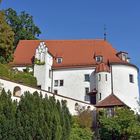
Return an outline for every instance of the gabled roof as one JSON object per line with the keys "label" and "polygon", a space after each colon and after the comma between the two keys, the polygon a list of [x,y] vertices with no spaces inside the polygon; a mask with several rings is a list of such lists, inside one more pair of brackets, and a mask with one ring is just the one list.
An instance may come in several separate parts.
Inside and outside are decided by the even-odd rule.
{"label": "gabled roof", "polygon": [[113,94],[111,94],[108,96],[103,100],[99,102],[94,106],[98,108],[108,107],[121,106],[125,106],[127,105],[118,98],[118,97]]}
{"label": "gabled roof", "polygon": [[[118,57],[117,56],[117,51],[113,48],[111,44],[104,40],[99,39],[97,40],[46,40],[44,41],[50,53],[55,57],[62,57],[63,59],[62,63],[60,64],[57,63],[55,59],[54,58],[53,68],[69,67],[82,66],[94,66],[97,64],[94,57],[95,54],[103,56],[103,60],[105,64],[109,59],[109,62],[124,62]],[[14,54],[14,59],[12,64],[18,66],[31,65],[35,54],[35,50],[38,46],[41,41],[42,40],[20,40],[18,44]]]}

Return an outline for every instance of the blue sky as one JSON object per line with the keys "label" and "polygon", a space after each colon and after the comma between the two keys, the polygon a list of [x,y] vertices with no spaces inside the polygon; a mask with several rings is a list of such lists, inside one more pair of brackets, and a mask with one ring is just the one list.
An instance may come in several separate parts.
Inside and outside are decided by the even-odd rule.
{"label": "blue sky", "polygon": [[132,59],[131,61],[135,64],[140,68],[140,58],[139,60],[140,52],[140,0],[38,0],[4,0],[0,6],[1,9],[9,8],[10,7],[14,9],[18,12],[25,11],[34,17],[34,20],[37,26],[41,29],[42,33],[40,36],[40,39],[90,39],[103,38],[104,24],[106,24],[107,30],[107,39],[113,46],[115,48],[119,51],[127,51]]}

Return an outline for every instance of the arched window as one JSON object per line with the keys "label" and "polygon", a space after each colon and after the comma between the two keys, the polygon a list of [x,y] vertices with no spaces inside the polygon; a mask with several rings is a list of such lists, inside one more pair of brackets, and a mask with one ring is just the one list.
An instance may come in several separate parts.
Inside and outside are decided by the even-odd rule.
{"label": "arched window", "polygon": [[14,96],[20,97],[21,95],[21,88],[19,86],[15,86],[17,87],[14,87],[13,93],[13,97]]}
{"label": "arched window", "polygon": [[79,108],[79,104],[77,103],[75,103],[75,109],[77,112]]}

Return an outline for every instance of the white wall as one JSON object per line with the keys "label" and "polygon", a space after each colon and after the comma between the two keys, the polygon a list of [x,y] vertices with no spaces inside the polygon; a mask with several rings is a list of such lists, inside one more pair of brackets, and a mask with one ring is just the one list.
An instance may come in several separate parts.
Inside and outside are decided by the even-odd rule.
{"label": "white wall", "polygon": [[45,64],[43,65],[39,65],[35,64],[34,67],[34,75],[37,79],[37,85],[41,85],[41,89],[45,90],[49,90],[48,89],[49,86],[51,90],[51,85],[52,81],[51,83],[52,80],[51,79],[53,78],[49,77],[49,70],[53,69],[52,68],[53,59],[51,55],[47,52],[46,51],[45,58]]}
{"label": "white wall", "polygon": [[[137,101],[139,100],[139,96],[138,81],[138,73],[136,68],[131,66],[123,65],[114,65],[112,66],[113,80],[113,84],[114,94],[119,98],[125,103],[129,106],[130,106],[134,111],[136,107],[137,109]],[[129,80],[129,74],[132,74],[134,77],[134,83],[130,83]]]}
{"label": "white wall", "polygon": [[[97,102],[103,100],[105,98],[111,94],[111,73],[107,72],[100,72],[96,74],[96,88],[98,92],[97,93],[97,101],[96,99]],[[101,100],[99,99],[100,93],[101,95]],[[106,74],[107,76],[107,82],[106,79]],[[99,76],[100,74],[100,78],[99,80]]]}
{"label": "white wall", "polygon": [[[12,69],[17,69],[18,71],[22,71],[23,72],[27,67],[23,66],[19,67],[15,67]],[[33,68],[32,67],[28,67],[29,68],[29,72],[32,72],[33,70]]]}
{"label": "white wall", "polygon": [[[0,78],[0,83],[2,83],[2,87],[7,91],[10,90],[13,94],[13,90],[15,86],[19,86],[21,89],[21,94],[24,94],[25,91],[30,91],[32,93],[36,91],[38,91],[38,93],[42,93],[42,94],[44,98],[46,93],[48,96],[52,96],[55,94],[45,91],[46,90],[41,90],[34,88],[23,85],[13,82],[1,79]],[[77,114],[77,111],[75,109],[75,105],[77,102],[80,106],[85,108],[90,107],[91,110],[95,109],[94,106],[85,102],[79,101],[81,100],[77,100],[70,98],[64,97],[60,95],[55,95],[56,100],[62,101],[60,100],[65,100],[67,101],[67,105],[71,114],[73,115]],[[18,97],[12,96],[12,99],[15,100],[19,101],[21,99]]]}
{"label": "white wall", "polygon": [[[76,68],[74,69],[68,69],[54,70],[53,73],[53,88],[54,90],[58,90],[58,94],[59,94],[70,97],[83,101],[86,101],[84,100],[85,98],[85,88],[88,87],[90,88],[90,82],[86,82],[85,79],[85,74],[90,74],[91,78],[91,82],[92,80],[93,82],[91,74],[95,69],[96,68]],[[64,86],[59,86],[55,87],[54,84],[54,80],[64,80]]]}

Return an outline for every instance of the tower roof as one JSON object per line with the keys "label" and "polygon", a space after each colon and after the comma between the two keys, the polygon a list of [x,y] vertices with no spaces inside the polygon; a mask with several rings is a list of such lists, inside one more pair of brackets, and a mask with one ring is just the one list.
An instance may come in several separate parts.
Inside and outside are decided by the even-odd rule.
{"label": "tower roof", "polygon": [[108,65],[102,62],[103,63],[98,64],[96,67],[96,73],[101,72],[110,72],[110,69]]}

